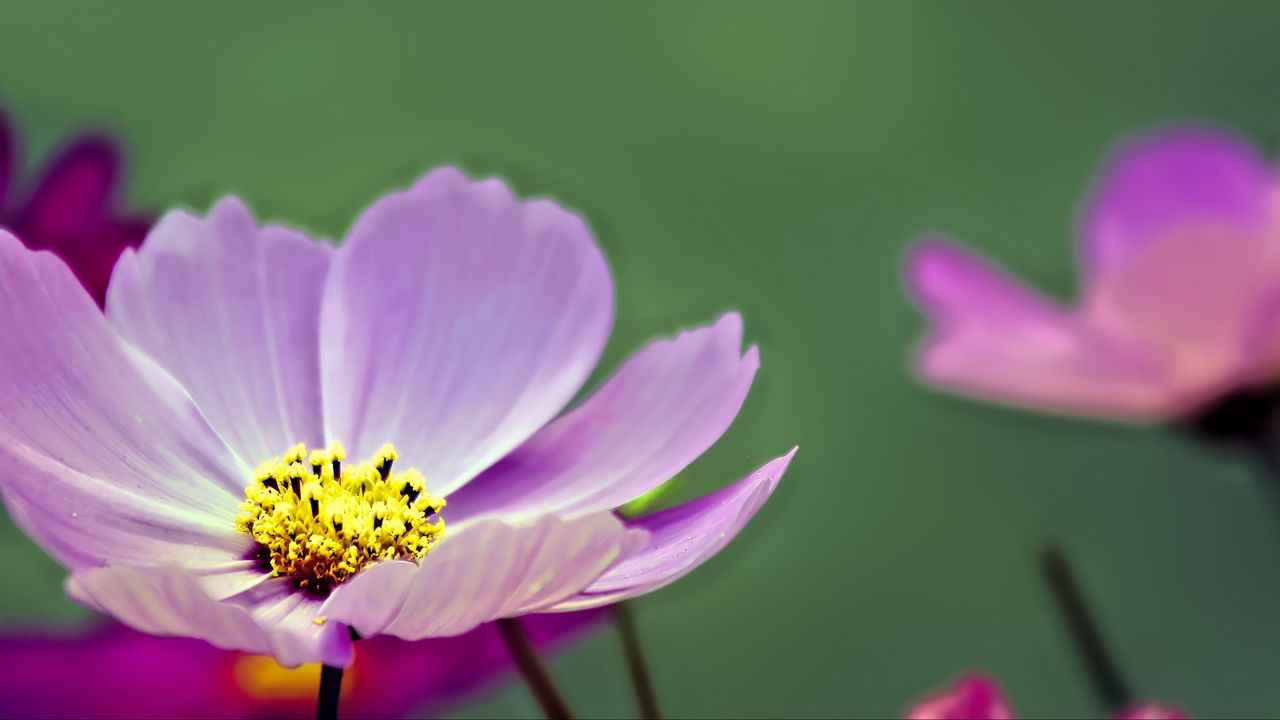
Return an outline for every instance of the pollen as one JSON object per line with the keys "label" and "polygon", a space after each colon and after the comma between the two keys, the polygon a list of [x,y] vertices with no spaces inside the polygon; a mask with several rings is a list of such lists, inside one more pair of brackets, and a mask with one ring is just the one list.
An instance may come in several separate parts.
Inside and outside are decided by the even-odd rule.
{"label": "pollen", "polygon": [[302,443],[260,465],[246,488],[235,528],[253,537],[258,547],[254,555],[268,567],[273,577],[287,577],[300,589],[321,597],[365,567],[384,559],[420,560],[444,534],[444,519],[438,515],[446,500],[428,493],[423,475],[415,469],[392,471],[397,455],[393,445],[384,445],[369,461],[344,465],[345,450],[336,442],[326,450],[308,450]]}

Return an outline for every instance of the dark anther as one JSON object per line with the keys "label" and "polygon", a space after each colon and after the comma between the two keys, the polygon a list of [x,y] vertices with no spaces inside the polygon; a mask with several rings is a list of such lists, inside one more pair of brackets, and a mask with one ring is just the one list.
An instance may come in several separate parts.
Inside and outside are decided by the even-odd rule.
{"label": "dark anther", "polygon": [[373,528],[376,529],[380,528],[382,526],[384,519],[380,516],[376,516],[373,520]]}
{"label": "dark anther", "polygon": [[390,474],[393,461],[392,459],[388,458],[376,467],[383,481],[387,480]]}
{"label": "dark anther", "polygon": [[267,488],[279,491],[279,486],[277,480],[273,477],[269,477],[262,480],[262,485]]}
{"label": "dark anther", "polygon": [[428,517],[438,512],[438,508],[428,505],[424,510],[424,516]]}
{"label": "dark anther", "polygon": [[332,462],[333,476],[335,480],[340,479],[341,477],[341,461],[335,459]]}
{"label": "dark anther", "polygon": [[300,498],[301,496],[300,478],[295,477],[291,479],[291,487],[295,495]]}
{"label": "dark anther", "polygon": [[328,596],[331,592],[333,586],[331,582],[325,579],[316,578],[308,579],[303,578],[297,581],[296,585],[297,589],[310,595],[323,598]]}
{"label": "dark anther", "polygon": [[250,552],[246,559],[250,560],[256,568],[263,572],[272,572],[271,557],[271,551],[265,545],[257,544],[254,549]]}
{"label": "dark anther", "polygon": [[341,519],[337,518],[334,518],[333,523],[334,528],[336,532],[341,532],[343,527],[343,523]]}
{"label": "dark anther", "polygon": [[312,474],[318,478],[321,474],[322,465],[318,464],[311,464]]}
{"label": "dark anther", "polygon": [[420,491],[407,484],[401,490],[402,494],[406,497],[409,504],[411,504],[416,500],[420,493]]}
{"label": "dark anther", "polygon": [[317,499],[311,497],[310,501],[310,505],[312,516],[314,517],[318,515],[319,503]]}

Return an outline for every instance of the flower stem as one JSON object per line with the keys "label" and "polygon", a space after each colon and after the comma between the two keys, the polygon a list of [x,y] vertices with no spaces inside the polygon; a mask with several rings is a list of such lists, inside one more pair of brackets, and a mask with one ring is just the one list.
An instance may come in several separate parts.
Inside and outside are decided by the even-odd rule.
{"label": "flower stem", "polygon": [[338,716],[338,709],[343,673],[343,667],[322,666],[316,712],[317,720],[335,720]]}
{"label": "flower stem", "polygon": [[540,659],[524,627],[517,618],[501,618],[496,623],[503,639],[524,680],[540,705],[547,720],[568,720],[572,718],[571,712]]}
{"label": "flower stem", "polygon": [[1107,647],[1101,631],[1092,615],[1066,558],[1057,546],[1049,545],[1042,551],[1041,566],[1046,582],[1054,597],[1099,701],[1108,711],[1118,711],[1128,706],[1132,699],[1130,690]]}
{"label": "flower stem", "polygon": [[619,633],[623,647],[629,674],[641,713],[641,717],[647,720],[659,720],[661,717],[651,679],[640,642],[633,612],[628,601],[621,601],[612,606],[615,625]]}

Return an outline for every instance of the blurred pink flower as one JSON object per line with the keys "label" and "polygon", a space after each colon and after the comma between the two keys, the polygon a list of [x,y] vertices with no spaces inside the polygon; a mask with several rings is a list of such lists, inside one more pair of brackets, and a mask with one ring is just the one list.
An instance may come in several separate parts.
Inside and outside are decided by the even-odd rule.
{"label": "blurred pink flower", "polygon": [[145,215],[121,211],[116,206],[122,164],[120,148],[112,138],[99,134],[75,136],[47,165],[31,188],[20,187],[14,180],[20,165],[20,141],[4,113],[0,111],[0,227],[10,230],[32,250],[51,250],[67,263],[98,304],[102,306],[113,266],[124,249],[140,245],[151,224],[151,218]]}
{"label": "blurred pink flower", "polygon": [[909,708],[905,716],[907,720],[1012,720],[1014,714],[999,685],[995,679],[985,674],[974,673],[962,676],[949,686],[918,701]]}
{"label": "blurred pink flower", "polygon": [[[977,673],[970,673],[962,676],[945,688],[918,701],[910,706],[905,714],[906,720],[1013,720],[1016,716],[1002,689],[996,680],[988,675]],[[1113,715],[1113,720],[1188,720],[1189,716],[1177,707],[1144,702]]]}
{"label": "blurred pink flower", "polygon": [[[113,623],[86,632],[55,634],[28,631],[3,637],[0,647],[0,716],[10,718],[88,717],[107,718],[279,718],[308,717],[314,713],[320,667],[314,664],[286,670],[269,657],[220,649],[196,639],[156,637]],[[493,624],[486,624],[460,636],[410,642],[386,636],[360,641],[343,679],[342,716],[350,718],[396,718],[422,708],[438,712],[467,692],[495,679],[511,667],[509,652]],[[543,647],[554,646],[584,632],[604,617],[602,609],[572,613],[529,616],[525,624],[532,640]]]}
{"label": "blurred pink flower", "polygon": [[910,293],[930,320],[930,331],[917,357],[920,374],[946,389],[1008,403],[1087,415],[1136,420],[1166,419],[1189,413],[1230,392],[1274,379],[1280,366],[1280,194],[1275,171],[1252,145],[1226,132],[1204,127],[1182,127],[1153,133],[1124,144],[1106,163],[1085,205],[1078,237],[1083,283],[1075,306],[1065,307],[1025,287],[978,256],[942,239],[925,240],[910,252],[907,272]]}

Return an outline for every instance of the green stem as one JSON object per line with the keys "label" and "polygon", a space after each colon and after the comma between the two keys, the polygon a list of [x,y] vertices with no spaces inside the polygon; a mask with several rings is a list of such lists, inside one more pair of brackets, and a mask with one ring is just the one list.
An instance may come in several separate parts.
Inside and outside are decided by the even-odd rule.
{"label": "green stem", "polygon": [[547,720],[571,720],[572,715],[566,703],[540,659],[524,627],[517,618],[504,618],[498,620],[496,624],[518,669],[530,690],[541,707]]}
{"label": "green stem", "polygon": [[641,717],[650,720],[660,720],[661,715],[657,702],[651,678],[640,642],[634,616],[629,602],[623,600],[613,605],[614,622],[620,636],[631,681],[641,713]]}
{"label": "green stem", "polygon": [[1100,703],[1110,711],[1117,712],[1128,706],[1132,699],[1129,687],[1107,645],[1102,632],[1061,549],[1053,544],[1042,549],[1040,560],[1045,580],[1057,604],[1063,620]]}

